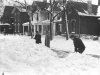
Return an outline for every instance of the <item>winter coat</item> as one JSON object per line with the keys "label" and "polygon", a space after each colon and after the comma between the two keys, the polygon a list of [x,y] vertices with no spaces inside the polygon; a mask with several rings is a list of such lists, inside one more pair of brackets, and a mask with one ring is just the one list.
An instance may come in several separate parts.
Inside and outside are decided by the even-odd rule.
{"label": "winter coat", "polygon": [[82,40],[78,38],[74,38],[73,42],[74,42],[75,51],[79,50],[80,49],[85,49],[85,45],[83,44]]}
{"label": "winter coat", "polygon": [[41,43],[41,36],[38,32],[38,34],[36,34],[34,39],[35,39],[37,44]]}

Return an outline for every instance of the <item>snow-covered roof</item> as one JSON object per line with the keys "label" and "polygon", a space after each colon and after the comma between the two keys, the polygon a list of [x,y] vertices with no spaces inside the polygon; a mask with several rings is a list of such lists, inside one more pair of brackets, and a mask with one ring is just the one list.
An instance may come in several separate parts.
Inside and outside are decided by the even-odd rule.
{"label": "snow-covered roof", "polygon": [[[88,9],[88,4],[83,2],[84,3],[72,1],[68,1],[68,5],[74,8],[79,14],[84,15],[84,14],[89,15]],[[92,14],[90,14],[90,17],[92,15],[96,15],[97,13],[98,6],[96,5],[92,5]]]}
{"label": "snow-covered roof", "polygon": [[2,25],[9,25],[11,24],[5,23],[0,23],[0,27]]}
{"label": "snow-covered roof", "polygon": [[29,22],[27,22],[25,23],[21,24],[24,26],[29,26]]}
{"label": "snow-covered roof", "polygon": [[[46,20],[42,21],[35,23],[35,25],[50,25],[50,20]],[[61,19],[59,20],[55,20],[52,22],[57,23],[63,21]]]}
{"label": "snow-covered roof", "polygon": [[77,13],[81,16],[87,16],[96,17],[100,17],[100,16],[99,16],[92,14],[88,14],[80,12]]}
{"label": "snow-covered roof", "polygon": [[[32,6],[36,5],[42,10],[51,8],[50,7],[50,3],[38,1],[34,1],[32,5],[34,5]],[[58,4],[58,2],[55,2],[53,9],[53,11],[61,11],[61,9],[57,6]]]}
{"label": "snow-covered roof", "polygon": [[16,9],[20,12],[26,12],[26,9],[25,9],[20,6],[14,6],[14,8],[12,12],[13,13],[14,13]]}

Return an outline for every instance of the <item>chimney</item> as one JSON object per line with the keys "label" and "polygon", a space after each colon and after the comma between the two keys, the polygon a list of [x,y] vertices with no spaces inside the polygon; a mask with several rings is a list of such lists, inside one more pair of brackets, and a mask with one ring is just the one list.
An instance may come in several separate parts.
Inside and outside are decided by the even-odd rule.
{"label": "chimney", "polygon": [[88,2],[87,6],[87,9],[89,14],[92,14],[92,0],[88,0],[87,4]]}

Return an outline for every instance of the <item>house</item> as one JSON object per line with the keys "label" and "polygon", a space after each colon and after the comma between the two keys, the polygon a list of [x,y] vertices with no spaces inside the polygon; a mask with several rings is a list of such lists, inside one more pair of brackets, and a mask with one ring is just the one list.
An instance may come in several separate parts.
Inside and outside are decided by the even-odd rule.
{"label": "house", "polygon": [[5,6],[5,8],[3,14],[1,18],[1,23],[6,23],[10,24],[9,28],[7,27],[9,31],[7,32],[14,33],[22,33],[23,31],[22,27],[23,29],[22,25],[23,23],[28,22],[29,22],[29,18],[28,14],[25,10],[18,6],[14,7],[16,6]]}
{"label": "house", "polygon": [[[39,10],[38,12],[33,15],[33,21],[32,22],[34,33],[35,35],[35,31],[38,31],[42,33],[40,34],[45,34],[45,33],[46,30],[50,30],[50,16],[51,18],[50,12],[46,9],[49,9],[50,5],[50,4],[44,1],[45,2],[34,1],[36,2],[32,4],[36,4],[38,6]],[[58,31],[60,32],[62,30],[61,26],[62,27],[61,21],[57,21],[60,20],[61,20],[62,16],[61,18],[61,14],[59,14],[58,16],[57,14],[57,18],[56,16],[53,24],[55,24],[51,26],[53,26],[53,33],[55,36]],[[57,3],[55,3],[55,5],[53,9],[53,15],[55,15],[60,11],[62,10],[58,7],[57,8]]]}
{"label": "house", "polygon": [[[68,28],[70,35],[73,32],[75,32],[75,34],[85,34],[94,35],[98,35],[100,31],[99,30],[99,22],[98,20],[99,16],[96,16],[97,12],[97,10],[98,6],[96,5],[92,5],[92,10],[90,10],[92,11],[88,10],[88,4],[86,3],[75,2],[71,1],[72,2],[68,1],[67,8],[67,12],[66,10],[67,14],[68,24]],[[36,16],[32,18],[34,19],[33,22],[35,21],[37,23],[33,23],[36,27],[37,28],[33,27],[35,31],[37,30],[43,33],[41,34],[44,34],[44,31],[48,29],[50,28],[50,13],[49,15],[48,11],[44,10],[44,8],[49,9],[50,3],[49,5],[49,3],[47,4],[44,2],[36,2],[39,7],[41,10],[33,16]],[[59,32],[62,32],[60,33],[65,34],[66,32],[66,26],[63,22],[65,21],[63,21],[65,16],[63,14],[63,12],[57,16],[56,19],[56,20],[60,19],[62,21],[58,22],[55,22],[53,26],[53,34],[56,35],[58,31]],[[58,7],[57,8],[57,3],[60,1],[56,2],[54,8],[53,7],[54,13],[53,11],[54,15],[58,13],[58,12],[62,10]],[[48,4],[49,6],[47,6]],[[43,31],[41,31],[42,29]]]}
{"label": "house", "polygon": [[12,13],[14,16],[14,33],[22,33],[23,32],[23,28],[22,24],[26,22],[29,22],[29,16],[25,9],[23,10],[21,7],[18,6],[14,7],[13,11],[12,12]]}
{"label": "house", "polygon": [[[13,9],[13,7],[5,6],[4,11],[1,17],[1,23],[0,28],[0,32],[3,32],[5,30],[8,32],[8,30],[10,27],[9,23],[10,25],[13,20],[11,19],[13,18],[9,18],[13,16],[11,13]],[[12,27],[11,29],[9,31],[12,31]],[[6,24],[5,25],[5,23],[6,23]],[[8,23],[8,24],[7,25],[7,23]]]}
{"label": "house", "polygon": [[80,34],[95,35],[99,35],[100,31],[100,26],[98,18],[100,17],[100,16],[96,16],[97,12],[98,5],[97,7],[97,5],[92,5],[91,15],[88,11],[88,5],[86,3],[82,3],[69,1],[67,4],[67,12],[66,10],[67,14],[68,24],[69,33],[71,34],[73,32],[76,34]]}

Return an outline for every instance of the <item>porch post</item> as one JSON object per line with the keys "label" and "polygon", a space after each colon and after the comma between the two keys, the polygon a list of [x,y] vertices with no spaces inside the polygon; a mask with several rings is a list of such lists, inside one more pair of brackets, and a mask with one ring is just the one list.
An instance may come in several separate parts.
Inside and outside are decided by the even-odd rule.
{"label": "porch post", "polygon": [[60,32],[62,32],[62,24],[60,24]]}
{"label": "porch post", "polygon": [[35,36],[36,27],[34,23],[34,25],[34,38]]}
{"label": "porch post", "polygon": [[24,24],[23,26],[23,36],[24,34]]}
{"label": "porch post", "polygon": [[52,23],[54,24],[53,27],[53,34],[55,37],[56,33],[56,23]]}
{"label": "porch post", "polygon": [[29,32],[29,24],[28,26],[28,34]]}
{"label": "porch post", "polygon": [[42,27],[42,31],[41,29],[42,32],[42,36],[43,34],[43,24]]}
{"label": "porch post", "polygon": [[80,15],[79,17],[79,38],[80,36]]}
{"label": "porch post", "polygon": [[37,31],[39,31],[39,25],[37,25]]}

